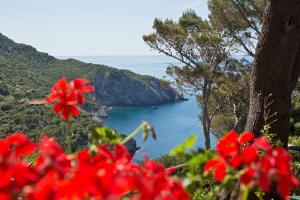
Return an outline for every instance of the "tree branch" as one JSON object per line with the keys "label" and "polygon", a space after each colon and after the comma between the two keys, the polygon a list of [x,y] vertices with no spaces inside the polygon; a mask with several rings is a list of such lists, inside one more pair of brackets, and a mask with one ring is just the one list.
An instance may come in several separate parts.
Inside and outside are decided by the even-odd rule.
{"label": "tree branch", "polygon": [[246,22],[257,34],[258,35],[260,35],[260,31],[256,25],[256,24],[251,22],[247,17],[245,14],[246,12],[246,10],[240,7],[235,1],[236,0],[231,0],[231,1],[236,8],[239,12],[242,17]]}

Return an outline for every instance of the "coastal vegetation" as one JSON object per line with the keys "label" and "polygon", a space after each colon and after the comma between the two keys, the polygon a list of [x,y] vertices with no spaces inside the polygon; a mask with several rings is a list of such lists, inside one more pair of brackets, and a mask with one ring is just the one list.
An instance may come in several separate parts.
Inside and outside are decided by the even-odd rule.
{"label": "coastal vegetation", "polygon": [[[154,19],[154,33],[143,36],[144,40],[152,49],[180,61],[182,65],[168,67],[167,72],[173,81],[156,79],[152,77],[138,75],[127,70],[119,70],[100,65],[88,64],[73,59],[59,60],[44,53],[37,52],[33,47],[16,43],[0,34],[0,178],[0,199],[146,199],[176,199],[265,200],[290,199],[300,194],[299,188],[300,166],[299,160],[300,130],[300,88],[299,84],[300,66],[300,0],[281,1],[263,0],[208,0],[210,14],[208,19],[203,19],[191,10],[185,11],[177,21]],[[154,161],[147,158],[137,164],[124,145],[134,137],[142,133],[144,141],[150,136],[156,140],[156,132],[151,124],[144,122],[127,137],[110,128],[102,126],[91,113],[103,105],[154,105],[183,99],[181,93],[195,95],[201,109],[200,117],[205,141],[205,149],[198,147],[198,134],[192,135],[172,150],[169,154]],[[213,149],[210,139],[212,133],[219,139]],[[173,90],[172,85],[176,87],[178,91]]]}
{"label": "coastal vegetation", "polygon": [[[231,58],[230,53],[233,43],[224,39],[222,33],[218,29],[214,27],[212,23],[197,16],[195,12],[191,11],[187,11],[182,16],[177,23],[169,19],[164,21],[157,19],[154,22],[155,33],[144,36],[144,39],[150,47],[166,55],[174,58],[182,63],[185,67],[176,66],[172,66],[167,69],[167,73],[173,78],[178,89],[185,93],[196,95],[202,112],[200,118],[202,123],[205,140],[205,145],[207,149],[211,148],[210,135],[214,119],[219,113],[223,113],[225,108],[237,120],[230,124],[234,124],[233,129],[241,129],[243,125],[241,121],[245,120],[245,115],[238,111],[243,103],[239,97],[246,94],[247,88],[247,79],[249,68],[246,61],[241,61]],[[231,109],[227,107],[231,104]],[[235,83],[233,86],[231,83]]]}
{"label": "coastal vegetation", "polygon": [[[201,110],[200,118],[204,131],[206,149],[211,149],[210,134],[212,133],[218,137],[228,130],[235,130],[240,132],[242,130],[253,131],[258,138],[262,133],[272,140],[274,145],[287,147],[289,135],[293,134],[300,135],[296,130],[299,91],[297,86],[300,70],[299,59],[299,23],[300,19],[299,10],[300,2],[294,1],[287,3],[262,0],[252,1],[224,0],[208,1],[210,14],[208,19],[203,19],[191,10],[185,11],[178,21],[155,19],[153,25],[154,33],[143,36],[144,41],[154,50],[180,61],[183,66],[170,66],[166,72],[174,79],[173,83],[178,89],[196,96]],[[219,199],[238,199],[239,183],[235,183],[234,189],[222,188]],[[280,199],[279,194],[274,191],[269,191],[263,199]],[[215,160],[214,165],[217,169],[215,176],[220,175],[222,162]],[[249,199],[258,199],[257,195],[251,193]],[[294,138],[290,140],[297,143]]]}
{"label": "coastal vegetation", "polygon": [[[256,46],[262,30],[263,16],[267,1],[263,0],[255,1],[242,1],[228,0],[216,1],[212,0],[208,2],[210,12],[209,19],[202,19],[192,10],[185,11],[178,21],[155,19],[153,27],[154,33],[144,36],[144,41],[152,48],[181,62],[182,66],[170,66],[166,72],[174,79],[173,84],[180,90],[197,97],[201,111],[200,119],[203,127],[206,143],[206,148],[210,148],[210,134],[220,137],[227,130],[232,130],[242,131],[247,124],[247,130],[252,130],[259,134],[264,124],[272,123],[274,119],[278,120],[278,114],[286,120],[290,117],[282,115],[289,114],[291,100],[282,101],[287,106],[282,113],[278,113],[275,107],[278,107],[274,95],[286,89],[274,86],[275,83],[285,87],[291,87],[289,94],[285,95],[291,97],[294,90],[293,104],[295,105],[299,95],[298,88],[293,90],[297,82],[298,72],[295,67],[290,69],[292,80],[287,80],[283,74],[274,75],[282,72],[278,66],[270,67],[265,63],[279,63],[281,62],[264,61],[264,67],[257,68],[258,61],[255,56]],[[270,114],[274,118],[265,120],[263,114],[264,110],[269,110],[271,106]],[[253,112],[260,114],[254,129],[252,122],[255,115]],[[275,103],[266,108],[264,102],[267,99]],[[291,120],[296,123],[292,118],[296,115],[298,108],[294,106]],[[284,133],[288,132],[288,124],[286,121],[285,130],[277,130],[277,132]],[[262,82],[259,86],[254,86],[261,74]],[[257,96],[260,96],[259,106],[253,104]],[[287,137],[278,135],[282,142],[287,143]],[[270,85],[270,81],[266,81],[266,73],[274,83]],[[279,76],[287,82],[279,84]],[[251,116],[246,117],[250,106]],[[258,91],[254,94],[250,93],[254,88]],[[292,122],[291,130],[295,131],[295,127]],[[261,97],[261,91],[266,91]],[[281,123],[277,122],[274,128]],[[262,69],[266,71],[255,72]],[[291,51],[291,47],[285,51]],[[286,64],[280,64],[283,68]],[[277,53],[272,53],[272,57]],[[270,73],[271,68],[274,72]]]}

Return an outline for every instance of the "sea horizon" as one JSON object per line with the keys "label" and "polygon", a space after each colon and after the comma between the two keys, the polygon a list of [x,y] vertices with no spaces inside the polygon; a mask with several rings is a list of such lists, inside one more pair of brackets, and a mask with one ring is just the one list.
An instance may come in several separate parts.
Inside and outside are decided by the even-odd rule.
{"label": "sea horizon", "polygon": [[142,75],[147,75],[152,76],[158,78],[165,78],[168,76],[165,72],[166,68],[171,65],[176,65],[180,66],[181,64],[180,62],[174,59],[164,55],[128,55],[130,56],[123,55],[119,56],[115,55],[107,55],[109,56],[102,55],[97,56],[56,56],[56,58],[61,59],[68,59],[72,58],[83,62],[97,64],[105,65],[111,67],[121,69],[126,69]]}

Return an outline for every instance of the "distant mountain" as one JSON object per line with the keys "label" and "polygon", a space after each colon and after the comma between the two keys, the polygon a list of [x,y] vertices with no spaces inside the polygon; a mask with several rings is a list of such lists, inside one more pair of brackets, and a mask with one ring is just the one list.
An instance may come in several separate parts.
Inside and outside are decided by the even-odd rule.
{"label": "distant mountain", "polygon": [[140,75],[127,70],[121,70],[102,65],[91,64],[82,62],[74,59],[62,60],[57,59],[45,53],[38,52],[36,49],[30,46],[16,43],[0,33],[0,67],[1,71],[0,80],[2,83],[0,87],[0,91],[7,87],[12,93],[25,98],[43,98],[49,91],[49,87],[55,83],[60,77],[65,76],[70,79],[77,76],[89,78],[96,88],[94,96],[95,101],[101,105],[118,106],[156,105],[170,102],[174,102],[182,98],[173,88],[165,84],[162,84],[160,80],[150,76]]}

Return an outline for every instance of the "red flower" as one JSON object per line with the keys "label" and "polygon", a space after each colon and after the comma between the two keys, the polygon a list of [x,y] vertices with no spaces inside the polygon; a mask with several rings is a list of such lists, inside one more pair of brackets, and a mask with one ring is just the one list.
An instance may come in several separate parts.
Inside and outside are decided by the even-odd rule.
{"label": "red flower", "polygon": [[221,158],[214,158],[210,160],[205,164],[205,165],[204,169],[206,173],[211,172],[209,171],[214,171],[213,174],[214,178],[218,181],[222,181],[223,180],[226,173],[226,162]]}
{"label": "red flower", "polygon": [[242,134],[239,136],[237,132],[233,131],[231,131],[226,134],[224,138],[219,140],[217,144],[217,153],[227,161],[229,165],[236,168],[240,167],[241,164],[249,164],[255,160],[257,156],[257,151],[254,147],[246,146],[248,147],[243,146],[248,143],[253,141],[254,135],[254,134],[250,132],[246,132]]}
{"label": "red flower", "polygon": [[75,92],[77,97],[77,101],[80,105],[84,103],[85,101],[84,94],[90,92],[94,90],[94,86],[86,86],[86,85],[89,81],[87,79],[79,78],[75,78],[70,82],[70,86]]}
{"label": "red flower", "polygon": [[144,168],[141,169],[139,173],[136,174],[135,186],[139,192],[134,199],[139,199],[148,200],[157,199],[161,200],[174,199],[186,200],[189,199],[189,196],[180,183],[180,182],[174,180],[170,178],[167,170],[165,170],[163,166],[151,160],[146,159],[145,162]]}
{"label": "red flower", "polygon": [[[240,135],[235,131],[229,131],[224,137],[224,138],[219,140],[216,146],[216,150],[219,157],[214,158],[206,163],[205,168],[206,173],[212,169],[215,169],[214,176],[217,181],[222,181],[226,173],[227,164],[228,165],[238,170],[242,166],[249,166],[258,159],[258,153],[257,149],[252,146],[244,146],[253,141],[254,134],[250,132],[246,132]],[[248,173],[244,175],[243,180],[250,174]]]}
{"label": "red flower", "polygon": [[237,168],[241,165],[242,161],[242,159],[239,154],[235,154],[237,155],[233,155],[229,160],[228,158],[228,164],[233,167],[236,168]]}
{"label": "red flower", "polygon": [[270,189],[270,183],[274,181],[277,187],[279,193],[283,199],[289,199],[289,196],[291,188],[296,188],[299,184],[298,180],[293,174],[291,168],[291,157],[285,149],[281,148],[277,148],[270,150],[268,146],[264,140],[261,137],[259,140],[260,144],[264,144],[262,147],[267,150],[266,155],[263,156],[258,164],[259,181],[258,184],[264,191],[268,192]]}
{"label": "red flower", "polygon": [[[250,182],[253,187],[256,184],[263,190],[267,192],[270,190],[270,185],[273,181],[276,185],[279,193],[283,199],[289,199],[290,190],[299,186],[299,182],[292,172],[291,167],[291,157],[285,149],[279,148],[272,149],[272,147],[268,140],[263,137],[256,138],[253,144],[249,144],[253,141],[254,137],[253,133],[249,132],[245,132],[239,136],[235,131],[230,131],[227,135],[217,143],[217,149],[218,157],[212,159],[207,162],[205,166],[205,173],[212,171],[214,178],[218,181],[222,181],[226,173],[227,166],[230,165],[232,170],[240,175],[240,179],[241,183],[248,185]],[[262,156],[259,156],[258,151],[262,151]]]}
{"label": "red flower", "polygon": [[251,132],[246,132],[242,133],[239,137],[239,140],[240,144],[246,144],[253,141],[254,137],[254,134]]}
{"label": "red flower", "polygon": [[227,133],[224,138],[219,140],[216,146],[217,146],[217,151],[219,155],[226,159],[227,158],[230,156],[237,154],[238,150],[239,150],[238,133],[234,131],[231,131]]}
{"label": "red flower", "polygon": [[[178,199],[189,199],[189,195],[185,191],[180,182],[172,179],[169,171],[154,161],[146,159],[144,166],[134,164],[130,155],[125,147],[117,144],[113,150],[103,145],[99,145],[95,154],[87,150],[82,150],[75,156],[66,156],[61,146],[51,138],[43,137],[38,146],[38,159],[36,165],[30,165],[21,158],[34,151],[35,145],[22,133],[16,133],[4,139],[0,139],[0,199],[13,199],[17,198],[37,200],[42,199],[48,200],[59,199],[119,199],[128,193],[132,199],[143,199],[148,200],[157,199],[161,200]],[[292,174],[291,165],[291,157],[284,148],[272,148],[265,138],[259,138],[252,144],[245,146],[253,140],[251,134],[247,133],[237,137],[233,131],[219,143],[218,147],[223,154],[208,161],[204,167],[205,173],[213,171],[214,178],[218,181],[222,181],[229,170],[237,173],[242,184],[252,187],[258,186],[267,193],[270,189],[270,184],[274,182],[282,199],[289,199],[290,189],[298,186],[300,181]],[[222,144],[225,141],[232,143],[230,145]],[[262,156],[258,156],[258,150],[262,151]]]}
{"label": "red flower", "polygon": [[28,139],[24,133],[13,133],[7,137],[7,144],[11,147],[9,148],[14,148],[15,152],[17,157],[20,157],[31,154],[32,153],[35,151],[35,146],[33,142],[29,139]]}
{"label": "red flower", "polygon": [[256,172],[255,169],[251,168],[246,168],[242,175],[241,175],[240,179],[241,183],[246,184],[244,185],[248,185],[253,179],[253,176],[254,178]]}
{"label": "red flower", "polygon": [[39,145],[38,146],[38,151],[39,155],[37,159],[37,164],[36,162],[35,168],[40,172],[55,171],[62,175],[63,175],[70,171],[71,169],[71,158],[64,154],[64,152],[62,148],[53,138],[49,138],[45,136],[43,136],[40,141]]}
{"label": "red flower", "polygon": [[252,146],[247,146],[242,150],[241,154],[241,158],[244,164],[249,165],[253,162],[258,158],[258,150],[254,147],[251,145]]}
{"label": "red flower", "polygon": [[[9,152],[9,146],[8,142],[4,139],[0,139],[0,154],[1,158],[2,158],[8,154]],[[3,160],[4,159],[0,159],[0,165],[1,163]]]}
{"label": "red flower", "polygon": [[256,139],[255,138],[254,145],[257,149],[260,149],[266,152],[268,152],[272,150],[272,146],[269,141],[265,138],[264,137],[260,137]]}
{"label": "red flower", "polygon": [[53,103],[54,101],[58,100],[58,102],[54,105],[53,110],[54,114],[61,113],[62,120],[63,119],[69,119],[70,116],[75,116],[73,117],[79,116],[80,112],[77,106],[82,104],[85,102],[84,95],[84,94],[93,90],[94,90],[94,86],[88,86],[84,85],[88,82],[88,80],[79,78],[76,78],[68,84],[66,78],[64,77],[57,81],[57,83],[51,88],[51,92],[46,98],[46,102],[49,104]]}
{"label": "red flower", "polygon": [[0,191],[0,199],[3,200],[10,200],[9,194],[5,193],[1,193]]}
{"label": "red flower", "polygon": [[[14,133],[4,139],[0,140],[0,184],[0,194],[6,193],[7,195],[11,191],[17,194],[22,193],[22,189],[26,186],[34,183],[39,178],[38,174],[33,167],[29,166],[27,163],[22,160],[23,157],[30,154],[34,152],[35,146],[31,140],[27,138],[25,134],[21,133]],[[4,200],[6,196],[0,195]]]}
{"label": "red flower", "polygon": [[27,190],[27,199],[36,200],[41,200],[39,199],[47,200],[51,200],[55,199],[55,193],[58,187],[59,181],[59,176],[57,172],[53,171],[50,171],[47,173],[42,177],[40,179],[28,192]]}

